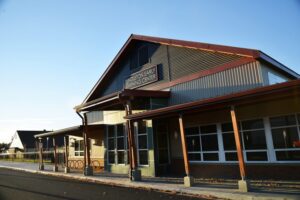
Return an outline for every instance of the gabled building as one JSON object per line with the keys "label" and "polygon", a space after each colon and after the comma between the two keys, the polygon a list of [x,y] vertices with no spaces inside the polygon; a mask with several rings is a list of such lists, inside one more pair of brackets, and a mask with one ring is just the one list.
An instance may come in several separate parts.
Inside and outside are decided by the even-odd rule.
{"label": "gabled building", "polygon": [[[300,155],[300,148],[296,145],[299,141],[300,135],[300,82],[298,74],[266,54],[258,50],[170,39],[137,35],[131,35],[82,103],[75,107],[77,113],[83,114],[83,126],[90,127],[97,124],[100,128],[99,134],[103,139],[103,147],[100,153],[104,160],[104,169],[114,173],[130,173],[132,179],[138,179],[142,176],[185,176],[185,185],[192,185],[193,177],[241,178],[240,187],[247,188],[246,178],[299,179]],[[90,167],[90,152],[89,145],[85,145],[84,155],[86,170]],[[84,144],[88,144],[89,132],[85,128],[84,135]]]}

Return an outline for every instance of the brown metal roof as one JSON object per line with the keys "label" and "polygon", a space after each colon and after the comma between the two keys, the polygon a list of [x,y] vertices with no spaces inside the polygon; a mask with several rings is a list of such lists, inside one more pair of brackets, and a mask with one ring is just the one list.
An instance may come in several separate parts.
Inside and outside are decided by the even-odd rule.
{"label": "brown metal roof", "polygon": [[170,116],[185,113],[198,112],[203,110],[218,109],[233,105],[240,105],[261,102],[279,98],[283,98],[295,96],[300,96],[300,79],[278,84],[267,86],[249,90],[227,95],[197,101],[176,105],[158,109],[154,110],[146,111],[141,113],[135,114],[125,117],[125,119],[136,120],[144,119],[157,118],[165,116]]}
{"label": "brown metal roof", "polygon": [[133,45],[136,41],[143,41],[162,44],[166,45],[177,46],[187,48],[192,48],[201,50],[214,51],[218,52],[223,53],[235,54],[260,60],[270,63],[278,69],[286,73],[290,76],[296,78],[300,78],[299,74],[288,68],[274,59],[264,53],[260,51],[255,49],[243,48],[228,46],[212,44],[196,42],[180,40],[164,38],[147,36],[139,35],[132,34],[125,43],[97,82],[84,100],[82,104],[87,103],[90,99],[95,90],[101,86],[115,71],[117,66],[116,64],[125,56],[128,50],[130,50]]}

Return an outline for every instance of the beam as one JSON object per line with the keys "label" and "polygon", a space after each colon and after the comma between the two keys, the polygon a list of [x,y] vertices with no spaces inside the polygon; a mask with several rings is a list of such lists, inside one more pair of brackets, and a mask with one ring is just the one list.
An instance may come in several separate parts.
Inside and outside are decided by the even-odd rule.
{"label": "beam", "polygon": [[241,142],[241,140],[238,128],[238,124],[236,116],[235,107],[233,106],[231,106],[231,111],[230,109],[232,123],[234,134],[236,146],[238,158],[239,164],[240,173],[241,177],[241,181],[238,183],[240,191],[244,192],[248,192],[248,183],[246,180],[246,173],[245,164],[244,160],[242,147]]}
{"label": "beam", "polygon": [[187,148],[185,134],[184,126],[183,121],[182,115],[180,113],[179,118],[179,125],[181,138],[182,150],[183,154],[184,162],[186,177],[184,179],[184,185],[187,187],[191,187],[193,184],[193,178],[191,177],[190,168],[189,160],[188,159]]}
{"label": "beam", "polygon": [[57,147],[55,137],[53,137],[53,143],[54,153],[53,151],[54,155],[54,162],[53,171],[56,172],[58,171],[58,165],[57,161],[58,163],[57,152]]}
{"label": "beam", "polygon": [[64,169],[65,173],[69,173],[70,172],[70,168],[68,166],[68,161],[69,151],[69,147],[68,136],[64,136],[64,151],[65,163],[65,167]]}
{"label": "beam", "polygon": [[[142,171],[138,170],[137,159],[137,155],[135,143],[134,132],[133,127],[133,123],[132,121],[127,119],[126,122],[128,139],[130,140],[129,143],[130,162],[130,168],[131,166],[130,173],[130,180],[134,181],[138,181],[141,180],[141,172]],[[130,101],[127,101],[125,105],[125,115],[127,116],[132,114],[131,103]]]}
{"label": "beam", "polygon": [[38,142],[39,156],[39,170],[44,170],[43,155],[43,145],[42,140],[40,137]]}

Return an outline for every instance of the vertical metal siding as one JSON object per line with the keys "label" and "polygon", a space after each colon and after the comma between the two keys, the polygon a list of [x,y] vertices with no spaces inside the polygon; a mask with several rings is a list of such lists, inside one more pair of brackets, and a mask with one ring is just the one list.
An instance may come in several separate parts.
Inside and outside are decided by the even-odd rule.
{"label": "vertical metal siding", "polygon": [[237,92],[257,87],[263,86],[263,81],[260,70],[261,70],[260,66],[258,62],[251,62],[253,63],[246,64],[239,67],[227,70],[214,74],[210,75],[194,80],[177,85],[171,88],[171,93],[172,95],[168,104],[173,105],[193,101],[208,98],[214,97]]}
{"label": "vertical metal siding", "polygon": [[171,80],[172,80],[194,73],[204,70],[210,69],[217,66],[236,60],[241,58],[241,56],[229,54],[200,50],[195,49],[178,47],[170,46],[169,49],[170,58]]}

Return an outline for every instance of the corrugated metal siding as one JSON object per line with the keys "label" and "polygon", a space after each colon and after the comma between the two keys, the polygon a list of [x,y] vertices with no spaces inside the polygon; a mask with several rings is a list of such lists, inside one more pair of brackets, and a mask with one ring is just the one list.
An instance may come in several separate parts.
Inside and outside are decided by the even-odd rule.
{"label": "corrugated metal siding", "polygon": [[237,92],[257,87],[263,86],[263,80],[260,66],[258,62],[254,62],[252,63],[246,64],[236,68],[231,69],[190,81],[185,83],[179,84],[171,88],[171,97],[168,104],[173,105],[203,99],[214,97]]}
{"label": "corrugated metal siding", "polygon": [[122,90],[124,86],[124,82],[125,78],[129,76],[130,75],[130,71],[129,62],[126,62],[124,65],[119,67],[119,71],[116,73],[115,73],[114,77],[111,77],[111,81],[110,82],[104,89],[100,94],[98,98],[102,96],[104,96],[118,91]]}
{"label": "corrugated metal siding", "polygon": [[171,80],[173,80],[181,77],[187,75],[212,68],[241,58],[241,56],[229,54],[220,53],[201,50],[192,49],[179,47],[170,46],[169,49],[170,60]]}

